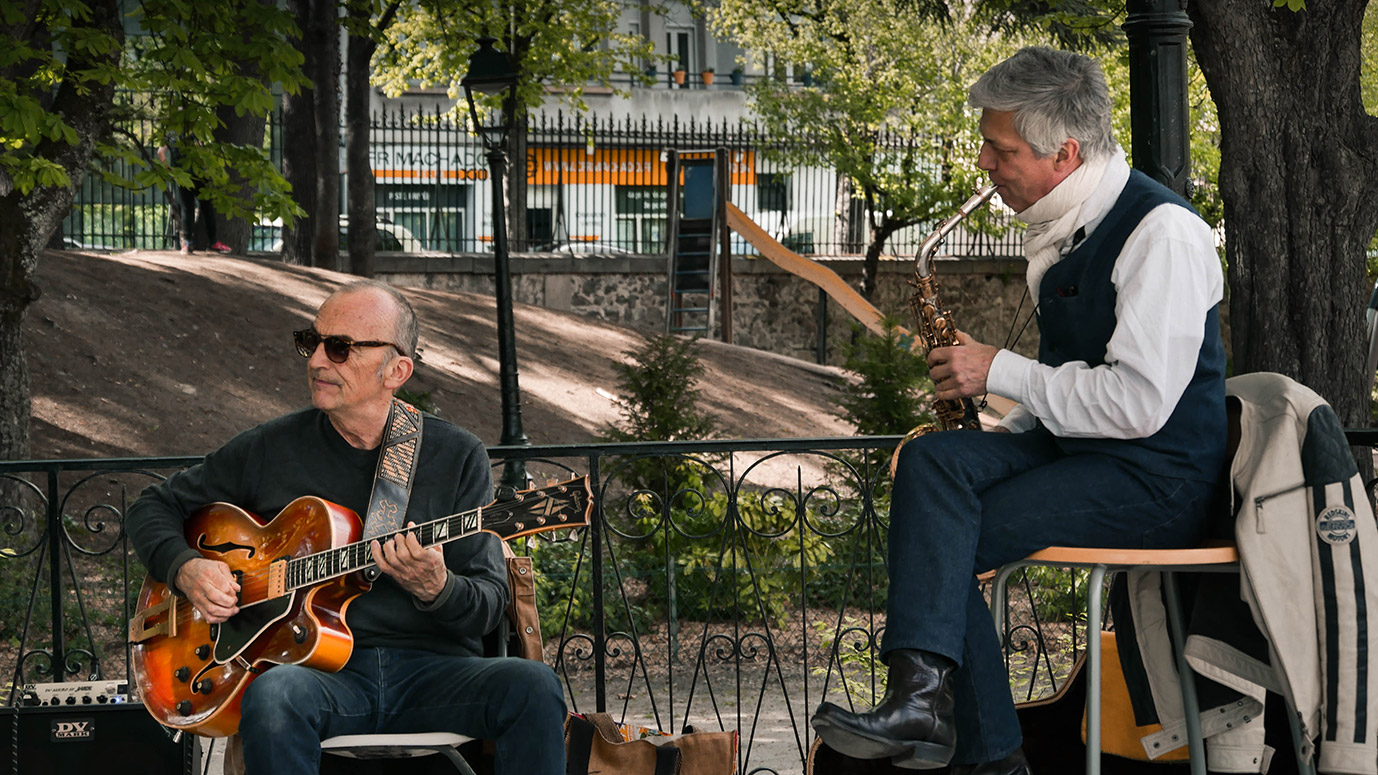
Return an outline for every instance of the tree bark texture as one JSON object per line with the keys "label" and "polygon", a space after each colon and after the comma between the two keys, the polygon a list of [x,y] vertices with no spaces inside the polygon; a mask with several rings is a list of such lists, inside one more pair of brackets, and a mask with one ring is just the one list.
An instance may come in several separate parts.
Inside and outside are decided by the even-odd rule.
{"label": "tree bark texture", "polygon": [[[348,235],[349,272],[364,277],[372,277],[376,245],[376,211],[374,178],[369,157],[370,122],[369,99],[369,79],[371,58],[376,48],[376,42],[368,37],[352,34],[348,38],[346,60],[346,166],[348,173],[347,209],[349,218]],[[369,20],[368,7],[355,4],[349,10],[356,20],[366,25]]]}
{"label": "tree bark texture", "polygon": [[510,251],[521,252],[534,250],[540,247],[532,244],[528,220],[528,209],[527,204],[529,167],[527,133],[528,111],[520,105],[515,111],[510,137],[508,169],[504,186],[508,227],[508,242]]}
{"label": "tree bark texture", "polygon": [[[282,174],[291,187],[294,200],[306,213],[282,228],[282,258],[285,263],[308,266],[316,266],[313,250],[317,204],[316,172],[317,144],[314,89],[314,73],[311,69],[311,55],[308,51],[302,71],[313,81],[294,94],[284,92],[282,102]],[[309,29],[312,0],[287,0],[287,9],[292,13],[304,37],[297,42],[297,48],[305,52],[310,38]]]}
{"label": "tree bark texture", "polygon": [[283,259],[287,263],[338,269],[339,133],[337,80],[339,70],[338,7],[333,0],[287,0],[287,8],[293,14],[303,35],[297,46],[304,56],[303,71],[312,83],[295,94],[283,94],[283,175],[292,187],[294,199],[307,214],[283,229]]}
{"label": "tree bark texture", "polygon": [[341,136],[339,83],[340,67],[340,30],[339,5],[337,0],[311,0],[311,30],[307,36],[311,42],[305,52],[314,85],[316,147],[316,218],[314,222],[314,245],[315,265],[337,271],[342,270],[339,251],[340,161]]}
{"label": "tree bark texture", "polygon": [[[218,141],[241,146],[262,147],[264,140],[267,123],[266,117],[238,111],[232,106],[221,106],[215,112],[221,125],[214,134]],[[217,211],[215,224],[219,240],[230,246],[235,254],[244,254],[249,247],[253,231],[253,221],[239,218],[231,219]],[[239,170],[231,168],[229,172],[231,186],[238,188],[238,195],[247,202],[253,193]],[[261,73],[256,64],[248,62],[238,62],[246,76],[261,78]],[[252,44],[256,30],[246,29],[241,32],[241,40],[247,44]]]}
{"label": "tree bark texture", "polygon": [[1222,140],[1219,182],[1224,207],[1234,374],[1271,370],[1294,378],[1328,399],[1346,427],[1369,426],[1363,310],[1366,298],[1365,250],[1378,224],[1378,120],[1365,114],[1360,97],[1360,33],[1367,0],[1329,0],[1308,3],[1308,10],[1296,12],[1257,0],[1192,0],[1187,9],[1194,25],[1189,35],[1217,107]]}
{"label": "tree bark texture", "polygon": [[[112,83],[89,82],[77,87],[71,78],[63,79],[47,108],[60,115],[78,136],[75,144],[46,138],[36,145],[33,155],[53,161],[66,170],[72,181],[70,187],[39,187],[25,194],[0,180],[0,290],[0,459],[10,460],[27,458],[31,398],[25,346],[24,323],[29,305],[39,297],[41,290],[34,281],[39,253],[70,208],[98,141],[108,136],[114,89]],[[96,0],[88,5],[91,14],[83,26],[112,36],[122,45],[124,39],[120,3],[115,0]],[[109,54],[92,54],[89,49],[68,54],[67,69],[78,72],[98,66],[113,67],[119,55],[119,45]],[[47,45],[48,31],[32,20],[6,35],[28,45]],[[0,69],[0,76],[10,77],[16,74]]]}
{"label": "tree bark texture", "polygon": [[[217,116],[223,125],[215,132],[216,140],[241,146],[262,147],[267,124],[266,118],[248,113],[239,114],[231,107],[217,108]],[[217,210],[215,214],[218,239],[232,248],[235,254],[243,255],[248,250],[252,234],[252,221],[240,218],[228,218]],[[253,193],[243,177],[236,169],[230,169],[230,184],[238,188],[240,197],[247,201]]]}

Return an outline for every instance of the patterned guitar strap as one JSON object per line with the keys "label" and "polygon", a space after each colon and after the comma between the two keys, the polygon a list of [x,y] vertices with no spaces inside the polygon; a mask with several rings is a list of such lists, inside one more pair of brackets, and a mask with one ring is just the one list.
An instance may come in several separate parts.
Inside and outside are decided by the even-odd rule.
{"label": "patterned guitar strap", "polygon": [[[415,474],[416,463],[422,438],[423,416],[415,407],[397,398],[393,398],[367,513],[363,527],[363,541],[384,537],[402,529]],[[375,565],[363,571],[370,583],[381,573]]]}

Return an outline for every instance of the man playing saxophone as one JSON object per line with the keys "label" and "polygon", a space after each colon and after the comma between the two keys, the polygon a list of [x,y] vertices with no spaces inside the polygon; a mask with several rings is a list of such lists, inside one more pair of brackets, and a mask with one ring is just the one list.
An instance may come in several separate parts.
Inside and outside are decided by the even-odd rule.
{"label": "man playing saxophone", "polygon": [[950,764],[959,775],[1020,775],[1029,772],[998,638],[974,576],[1050,545],[1144,548],[1190,547],[1203,538],[1207,513],[1219,502],[1227,436],[1224,397],[1225,358],[1217,318],[1224,282],[1210,229],[1179,196],[1129,167],[1111,132],[1111,102],[1100,67],[1086,57],[1045,48],[1025,48],[987,72],[968,91],[984,140],[978,160],[1003,200],[1026,224],[1027,283],[1036,307],[1041,338],[1037,361],[958,335],[957,346],[933,348],[928,357],[937,398],[951,401],[993,392],[1019,401],[994,433],[947,431],[920,436],[902,448],[895,477],[889,538],[890,589],[881,653],[888,666],[888,692],[869,713],[823,703],[811,721],[827,745],[855,758],[889,758],[902,768],[931,769]]}

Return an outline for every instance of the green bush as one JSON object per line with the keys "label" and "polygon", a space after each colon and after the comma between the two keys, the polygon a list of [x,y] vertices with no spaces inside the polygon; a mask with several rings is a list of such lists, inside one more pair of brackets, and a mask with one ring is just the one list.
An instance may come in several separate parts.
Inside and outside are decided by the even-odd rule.
{"label": "green bush", "polygon": [[[899,334],[896,319],[889,317],[882,320],[884,334],[875,335],[854,324],[854,338],[844,349],[844,368],[859,378],[846,384],[837,400],[841,418],[852,424],[860,435],[893,435],[906,433],[917,426],[935,421],[930,409],[931,384],[925,358],[910,350],[910,338]],[[878,450],[866,456],[843,456],[860,470],[870,471],[887,469],[890,451]]]}
{"label": "green bush", "polygon": [[609,428],[603,437],[605,441],[622,442],[692,440],[709,438],[715,430],[714,419],[698,408],[702,396],[695,386],[705,370],[694,351],[694,341],[670,335],[648,337],[642,348],[622,352],[633,362],[616,364],[615,368],[621,378],[617,386],[623,395],[619,400],[620,425]]}
{"label": "green bush", "polygon": [[925,359],[910,349],[910,338],[900,334],[895,318],[887,317],[882,322],[885,333],[877,335],[866,332],[854,324],[855,335],[852,342],[844,346],[844,368],[858,376],[860,380],[845,386],[837,402],[844,412],[841,416],[853,425],[860,435],[880,435],[903,434],[921,423],[934,421],[929,409],[931,384]]}
{"label": "green bush", "polygon": [[1084,620],[1082,600],[1090,571],[1080,569],[1033,566],[1025,569],[1032,594],[1032,603],[1040,621],[1049,623],[1063,621]]}

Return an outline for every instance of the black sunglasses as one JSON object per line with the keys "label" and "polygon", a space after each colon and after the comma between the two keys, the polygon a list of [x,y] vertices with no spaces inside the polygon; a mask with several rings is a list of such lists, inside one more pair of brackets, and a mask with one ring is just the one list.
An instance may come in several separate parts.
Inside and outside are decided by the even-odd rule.
{"label": "black sunglasses", "polygon": [[339,364],[345,363],[349,356],[352,347],[392,347],[405,357],[407,354],[398,346],[390,342],[380,341],[354,341],[347,337],[335,336],[322,336],[313,327],[292,332],[297,352],[304,358],[310,358],[318,346],[323,345],[325,353],[330,361]]}

